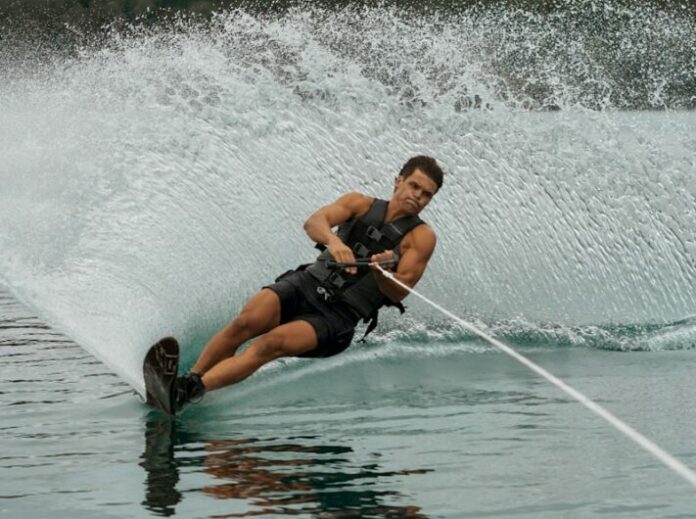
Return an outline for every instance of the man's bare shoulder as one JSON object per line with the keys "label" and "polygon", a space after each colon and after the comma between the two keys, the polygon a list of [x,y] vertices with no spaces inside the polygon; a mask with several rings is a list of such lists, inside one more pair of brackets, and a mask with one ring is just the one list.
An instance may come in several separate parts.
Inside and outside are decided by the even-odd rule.
{"label": "man's bare shoulder", "polygon": [[413,247],[421,254],[427,257],[431,256],[435,248],[437,241],[436,233],[434,231],[428,224],[421,224],[412,229],[404,238],[403,245],[407,248]]}
{"label": "man's bare shoulder", "polygon": [[373,198],[358,192],[350,192],[341,196],[336,202],[350,211],[354,216],[360,216],[368,212],[375,198]]}

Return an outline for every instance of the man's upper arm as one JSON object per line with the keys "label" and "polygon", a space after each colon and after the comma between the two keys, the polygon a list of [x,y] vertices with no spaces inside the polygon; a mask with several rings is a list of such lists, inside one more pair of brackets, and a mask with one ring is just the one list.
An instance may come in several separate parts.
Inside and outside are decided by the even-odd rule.
{"label": "man's upper arm", "polygon": [[420,225],[412,230],[401,242],[401,256],[396,273],[397,277],[403,282],[411,287],[415,286],[422,276],[433,253],[436,245],[436,236],[433,230],[427,225]]}
{"label": "man's upper arm", "polygon": [[340,197],[334,202],[322,207],[312,214],[308,220],[318,217],[326,219],[332,228],[343,223],[358,215],[363,214],[370,204],[372,199],[360,193],[351,192]]}

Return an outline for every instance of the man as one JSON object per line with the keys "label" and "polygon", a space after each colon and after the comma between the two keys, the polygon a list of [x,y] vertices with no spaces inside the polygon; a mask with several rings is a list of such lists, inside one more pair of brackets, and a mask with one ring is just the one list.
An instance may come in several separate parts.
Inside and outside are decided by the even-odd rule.
{"label": "man", "polygon": [[[400,301],[409,293],[379,272],[375,264],[392,261],[396,267],[394,277],[411,288],[419,281],[436,246],[435,232],[418,217],[442,185],[443,173],[434,158],[416,155],[408,160],[396,178],[393,194],[388,202],[357,193],[349,193],[312,214],[303,225],[306,233],[323,251],[315,263],[287,272],[253,296],[244,306],[241,313],[211,339],[188,374],[177,379],[175,387],[177,408],[209,391],[240,382],[265,364],[281,357],[328,357],[341,352],[349,346],[359,319],[371,322],[368,333],[376,323],[377,311],[383,305],[397,306],[403,311]],[[240,345],[255,337],[260,337],[238,355],[234,355]],[[338,226],[336,235],[331,229]]]}

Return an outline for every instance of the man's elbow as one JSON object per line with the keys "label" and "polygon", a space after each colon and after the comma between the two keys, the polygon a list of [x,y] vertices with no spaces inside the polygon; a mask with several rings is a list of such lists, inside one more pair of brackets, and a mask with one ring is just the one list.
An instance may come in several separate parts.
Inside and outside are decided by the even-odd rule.
{"label": "man's elbow", "polygon": [[398,291],[393,295],[396,297],[389,298],[394,302],[398,303],[405,299],[409,294],[409,292],[403,288],[399,287]]}
{"label": "man's elbow", "polygon": [[303,228],[305,232],[309,232],[313,225],[313,220],[315,216],[316,215],[311,215],[311,216],[307,218],[303,224]]}
{"label": "man's elbow", "polygon": [[[389,294],[386,294],[388,298],[394,302],[399,302],[406,298],[409,295],[410,291],[402,286],[392,282],[389,287]],[[405,279],[398,279],[403,283],[409,287],[414,285]]]}

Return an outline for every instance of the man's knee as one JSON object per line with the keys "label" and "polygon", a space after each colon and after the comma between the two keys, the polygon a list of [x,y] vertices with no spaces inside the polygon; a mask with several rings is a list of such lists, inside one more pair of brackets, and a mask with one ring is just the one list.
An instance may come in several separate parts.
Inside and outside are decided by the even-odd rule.
{"label": "man's knee", "polygon": [[295,321],[273,329],[258,340],[252,347],[257,347],[258,355],[269,361],[280,357],[297,356],[316,348],[318,339],[315,331],[311,324],[305,321]]}
{"label": "man's knee", "polygon": [[241,313],[223,330],[223,334],[234,336],[245,336],[252,337],[265,332],[279,324],[280,316],[280,310],[270,305],[264,308],[243,309]]}
{"label": "man's knee", "polygon": [[253,333],[257,333],[261,331],[265,331],[279,324],[280,318],[280,300],[278,295],[271,290],[266,289],[255,295],[244,307],[238,316],[231,323],[230,328],[234,328],[237,332],[241,331]]}
{"label": "man's knee", "polygon": [[233,335],[245,334],[252,331],[254,327],[255,321],[251,315],[247,311],[243,311],[238,315],[236,316],[228,326],[224,329],[223,333]]}
{"label": "man's knee", "polygon": [[281,334],[277,334],[272,331],[260,338],[250,347],[253,351],[253,354],[267,362],[287,355],[286,350],[285,337]]}

